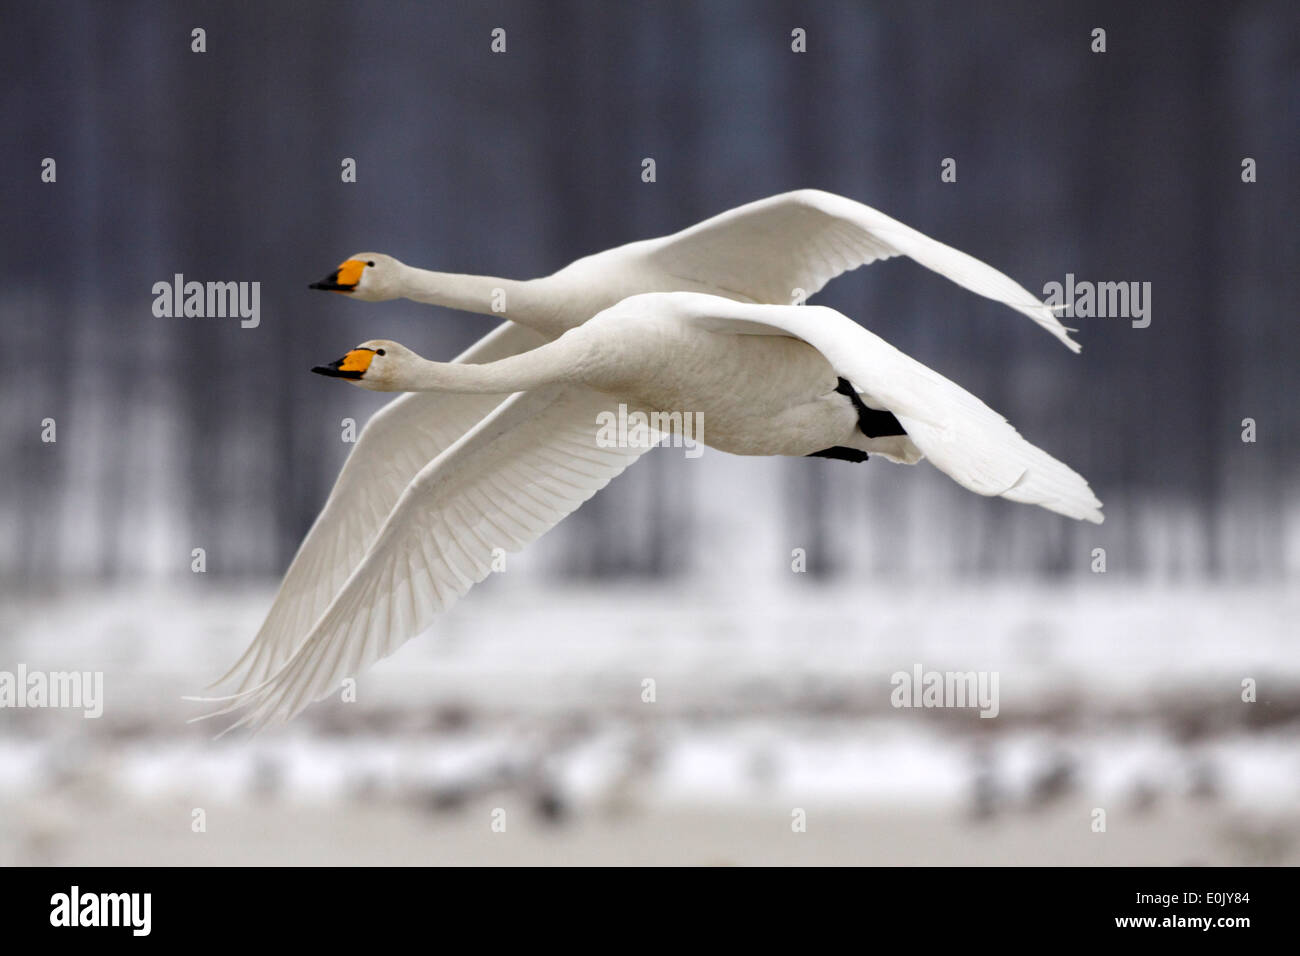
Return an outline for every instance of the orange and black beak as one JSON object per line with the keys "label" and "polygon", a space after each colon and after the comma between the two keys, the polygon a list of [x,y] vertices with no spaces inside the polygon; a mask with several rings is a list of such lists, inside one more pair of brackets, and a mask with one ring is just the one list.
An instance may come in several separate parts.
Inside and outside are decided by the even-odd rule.
{"label": "orange and black beak", "polygon": [[309,285],[311,289],[349,293],[355,289],[360,279],[366,263],[353,259],[349,259],[344,262],[332,273],[323,280]]}
{"label": "orange and black beak", "polygon": [[355,380],[361,379],[371,363],[375,354],[374,349],[364,348],[358,348],[350,351],[344,356],[329,365],[313,367],[310,371],[327,376]]}

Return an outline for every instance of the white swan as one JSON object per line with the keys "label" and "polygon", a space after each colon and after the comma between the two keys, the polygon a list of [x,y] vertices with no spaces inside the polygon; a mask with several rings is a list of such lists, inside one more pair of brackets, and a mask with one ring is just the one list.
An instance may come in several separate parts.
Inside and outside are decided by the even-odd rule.
{"label": "white swan", "polygon": [[817,293],[835,276],[869,263],[904,255],[971,291],[1017,309],[1077,352],[1081,349],[1050,308],[1018,283],[977,259],[937,241],[862,203],[818,190],[800,190],[763,199],[732,209],[670,236],[633,242],[580,259],[547,277],[525,280],[438,272],[410,266],[382,253],[358,252],[310,287],[373,302],[401,298],[510,319],[552,339],[633,294],[658,291],[699,291],[743,301],[789,304]]}
{"label": "white swan", "polygon": [[[861,203],[816,190],[800,190],[746,204],[667,237],[635,242],[579,260],[549,277],[526,281],[442,273],[413,268],[380,253],[358,253],[315,286],[373,302],[398,297],[490,314],[499,289],[508,320],[457,358],[456,362],[488,362],[534,348],[634,294],[657,291],[703,291],[742,301],[790,303],[800,290],[809,297],[840,273],[877,260],[903,254],[974,292],[1012,306],[1079,351],[1051,310],[1008,276]],[[500,404],[506,395],[418,393],[400,397],[369,419],[326,502],[291,563],[262,628],[246,652],[214,685],[240,678],[240,687],[266,679],[296,648],[364,556],[376,530],[418,471]]]}
{"label": "white swan", "polygon": [[632,296],[551,342],[522,354],[483,364],[430,362],[392,341],[370,340],[319,371],[370,389],[514,395],[420,470],[379,528],[367,552],[300,646],[270,678],[234,696],[223,713],[247,706],[236,727],[287,720],[422,630],[490,571],[495,548],[516,551],[558,523],[646,450],[646,446],[606,447],[597,418],[623,404],[635,410],[702,414],[708,446],[745,455],[804,455],[837,451],[832,457],[863,458],[866,451],[911,464],[927,455],[935,466],[971,491],[1037,505],[1070,517],[1101,523],[1100,504],[1081,475],[1029,443],[985,403],[834,310],[825,307],[746,304],[699,293],[660,293]]}

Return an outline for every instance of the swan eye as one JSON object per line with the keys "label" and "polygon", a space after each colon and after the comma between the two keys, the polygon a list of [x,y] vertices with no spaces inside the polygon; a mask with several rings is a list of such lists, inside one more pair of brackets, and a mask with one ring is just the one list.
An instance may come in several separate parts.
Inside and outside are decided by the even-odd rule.
{"label": "swan eye", "polygon": [[370,267],[374,267],[375,263],[372,261],[367,261],[366,265]]}
{"label": "swan eye", "polygon": [[382,356],[386,354],[385,350],[381,348],[377,350],[376,354],[380,356]]}

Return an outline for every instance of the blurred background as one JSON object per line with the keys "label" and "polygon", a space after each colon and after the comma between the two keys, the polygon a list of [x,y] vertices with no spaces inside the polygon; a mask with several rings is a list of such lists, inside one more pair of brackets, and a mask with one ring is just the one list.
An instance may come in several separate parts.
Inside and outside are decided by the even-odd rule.
{"label": "blurred background", "polygon": [[[1300,15],[1290,3],[655,3],[21,3],[3,2],[0,309],[7,361],[0,383],[0,669],[103,671],[105,711],[0,710],[0,863],[1300,863],[1300,662],[1295,654],[1300,533],[1296,400],[1300,135]],[[277,582],[347,456],[342,420],[362,422],[387,399],[308,374],[359,341],[383,336],[447,359],[489,330],[491,319],[405,302],[363,304],[306,289],[353,252],[375,249],[438,270],[532,278],[607,247],[675,231],[738,204],[803,186],[849,195],[996,266],[1035,291],[1064,280],[1151,282],[1151,324],[1077,317],[1079,357],[1017,315],[900,259],[841,276],[818,297],[986,399],[1031,439],[1084,473],[1107,506],[1100,528],[964,491],[931,468],[656,451],[466,598],[436,626],[359,679],[356,702],[322,701],[287,728],[217,741],[181,699],[218,675],[257,630]],[[890,707],[891,674],[914,667],[1000,674],[1001,714]],[[154,317],[152,285],[178,273],[199,281],[260,281],[262,320]],[[356,159],[357,182],[340,182],[342,159]],[[807,573],[791,572],[792,549],[806,549]],[[41,182],[43,158],[57,160],[57,182]],[[807,53],[791,52],[792,29],[806,30]],[[1243,158],[1257,161],[1258,182],[1242,182]],[[193,28],[206,30],[206,53],[191,52]]]}

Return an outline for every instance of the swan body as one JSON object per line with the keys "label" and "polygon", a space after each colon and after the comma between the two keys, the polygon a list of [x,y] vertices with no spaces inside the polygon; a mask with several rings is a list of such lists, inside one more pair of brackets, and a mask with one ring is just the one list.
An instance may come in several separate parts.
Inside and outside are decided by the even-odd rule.
{"label": "swan body", "polygon": [[805,455],[836,447],[876,453],[908,464],[928,456],[934,465],[972,492],[1037,505],[1073,518],[1101,522],[1100,504],[1081,475],[1031,444],[985,403],[839,313],[826,307],[750,304],[699,293],[637,294],[534,350],[481,364],[429,362],[394,341],[371,340],[317,371],[369,389],[486,395],[514,393],[419,471],[377,530],[365,554],[304,638],[271,675],[231,696],[223,713],[248,708],[235,726],[256,726],[289,718],[412,637],[489,572],[495,549],[518,550],[554,526],[642,454],[646,446],[611,447],[598,441],[598,417],[620,404],[644,411],[678,410],[703,415],[708,446],[748,455]]}
{"label": "swan body", "polygon": [[[635,294],[678,291],[706,293],[745,303],[787,303],[816,293],[835,276],[870,262],[904,255],[975,293],[1005,303],[1050,332],[1074,351],[1080,349],[1051,310],[1008,276],[859,202],[816,190],[800,190],[752,202],[665,237],[634,242],[578,260],[546,278],[523,280],[445,273],[412,267],[382,253],[357,253],[314,287],[370,302],[404,298],[500,317],[493,306],[504,306],[507,320],[454,360],[456,364],[487,363],[532,350]],[[362,431],[325,504],[292,561],[264,623],[245,654],[216,682],[247,688],[268,679],[301,643],[368,552],[380,525],[425,468],[502,405],[512,388],[496,393],[414,392],[396,398],[372,417]],[[717,436],[735,448],[760,447],[766,436],[745,434],[763,416],[755,415]],[[896,440],[871,450],[885,454],[902,443]],[[774,350],[753,361],[777,361]],[[725,407],[713,411],[720,424],[725,418]],[[897,447],[901,461],[912,451]],[[804,356],[790,361],[816,363]]]}
{"label": "swan body", "polygon": [[[380,391],[428,391],[464,394],[507,394],[557,384],[581,385],[603,393],[634,410],[677,411],[699,417],[707,424],[707,446],[733,454],[807,456],[835,446],[918,460],[922,455],[904,437],[870,438],[860,431],[857,411],[849,399],[836,391],[840,377],[822,354],[802,340],[778,334],[744,335],[704,330],[668,293],[632,297],[538,349],[486,364],[429,362],[395,341],[375,340],[362,344],[337,362],[313,371],[347,379],[359,387]],[[716,307],[718,297],[685,293]],[[826,309],[840,321],[845,317]]]}

